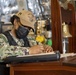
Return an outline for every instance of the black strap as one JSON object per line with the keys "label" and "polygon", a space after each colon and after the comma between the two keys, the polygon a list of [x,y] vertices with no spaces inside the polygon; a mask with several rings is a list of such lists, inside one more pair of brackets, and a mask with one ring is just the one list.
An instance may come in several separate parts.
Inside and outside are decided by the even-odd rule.
{"label": "black strap", "polygon": [[27,37],[25,38],[23,38],[24,42],[24,46],[26,47],[30,47],[30,45]]}
{"label": "black strap", "polygon": [[[18,45],[12,37],[9,32],[10,31],[7,31],[3,33],[7,38],[9,43],[9,45],[18,46]],[[26,47],[30,47],[29,41],[28,40],[26,36],[24,39],[23,37],[24,43],[25,48]]]}
{"label": "black strap", "polygon": [[9,31],[7,31],[3,33],[7,38],[10,46],[11,45],[17,46],[17,44],[10,34]]}

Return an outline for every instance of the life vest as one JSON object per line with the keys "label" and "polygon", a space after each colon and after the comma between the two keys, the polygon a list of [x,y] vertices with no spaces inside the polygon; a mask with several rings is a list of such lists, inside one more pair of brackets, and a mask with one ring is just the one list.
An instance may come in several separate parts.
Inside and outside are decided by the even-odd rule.
{"label": "life vest", "polygon": [[[9,45],[18,46],[18,45],[12,37],[9,32],[10,31],[7,31],[3,33],[7,38],[8,39]],[[26,37],[24,38],[23,39],[24,43],[24,47],[30,47],[30,45],[27,37]]]}

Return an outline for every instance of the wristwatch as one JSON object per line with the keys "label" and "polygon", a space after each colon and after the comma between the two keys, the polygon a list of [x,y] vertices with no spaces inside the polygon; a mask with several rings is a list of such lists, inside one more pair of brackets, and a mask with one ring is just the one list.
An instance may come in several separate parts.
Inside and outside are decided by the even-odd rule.
{"label": "wristwatch", "polygon": [[25,55],[29,55],[29,49],[25,49]]}

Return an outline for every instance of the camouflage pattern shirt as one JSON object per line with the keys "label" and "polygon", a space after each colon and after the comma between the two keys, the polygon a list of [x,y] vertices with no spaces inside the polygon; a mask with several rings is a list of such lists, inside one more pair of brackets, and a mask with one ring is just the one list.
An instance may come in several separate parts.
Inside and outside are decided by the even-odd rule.
{"label": "camouflage pattern shirt", "polygon": [[[1,60],[7,57],[12,56],[25,55],[29,53],[29,47],[21,47],[23,44],[24,46],[24,44],[23,40],[18,40],[18,39],[13,37],[13,38],[17,43],[19,46],[11,46],[9,45],[7,37],[3,34],[0,34],[0,58]],[[37,45],[37,41],[36,43],[35,38],[36,37],[29,35],[27,37],[31,46],[36,45]]]}

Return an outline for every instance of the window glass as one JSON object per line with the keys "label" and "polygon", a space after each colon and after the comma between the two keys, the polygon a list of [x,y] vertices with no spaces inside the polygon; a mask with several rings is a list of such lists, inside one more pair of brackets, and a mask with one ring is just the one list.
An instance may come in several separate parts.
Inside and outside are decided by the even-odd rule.
{"label": "window glass", "polygon": [[18,8],[17,1],[15,0],[0,0],[0,9],[1,21],[5,22],[9,22],[10,16],[15,13],[18,12]]}
{"label": "window glass", "polygon": [[[28,11],[29,10],[30,10],[34,13],[36,17],[43,16],[50,15],[51,14],[50,9],[50,3],[51,5],[50,0],[32,0],[34,1],[30,0],[27,0]],[[50,17],[51,16],[49,16],[49,17]]]}

